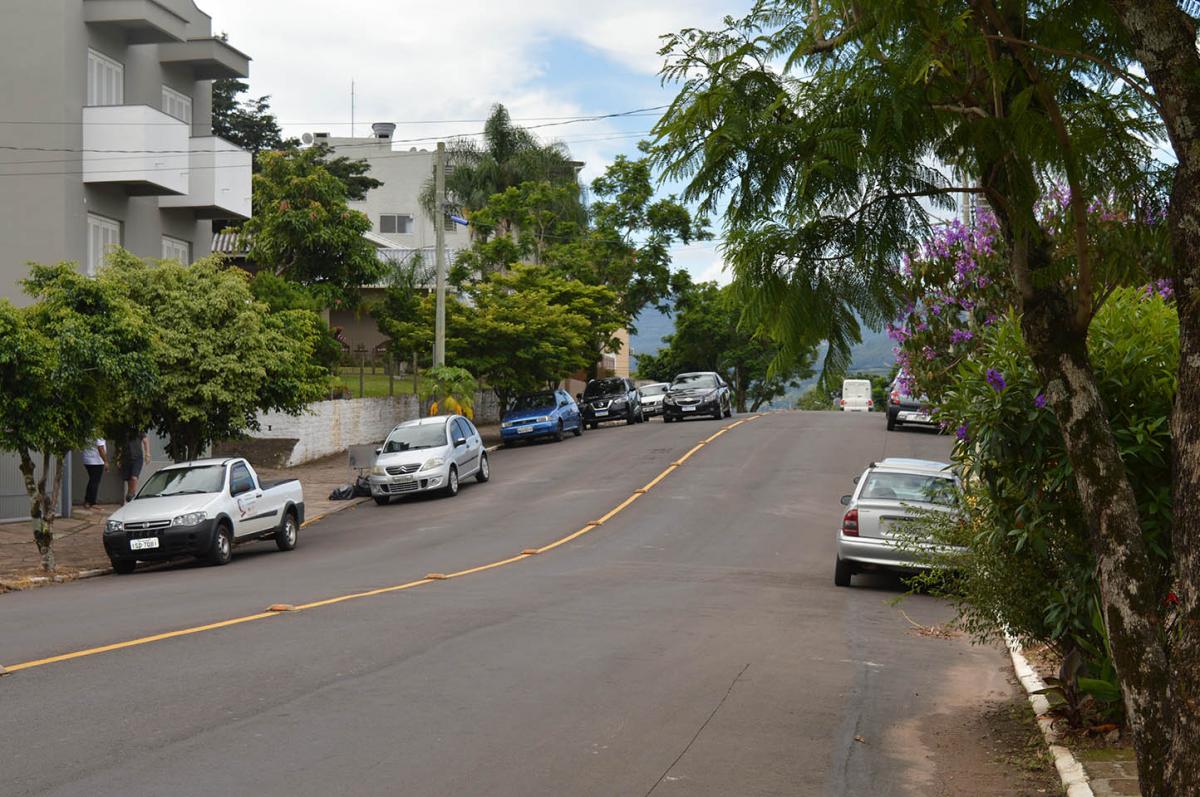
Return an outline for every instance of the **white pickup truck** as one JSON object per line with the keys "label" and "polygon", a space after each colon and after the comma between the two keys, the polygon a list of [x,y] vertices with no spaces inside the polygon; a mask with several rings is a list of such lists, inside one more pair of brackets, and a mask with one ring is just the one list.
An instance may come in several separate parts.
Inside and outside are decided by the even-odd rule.
{"label": "white pickup truck", "polygon": [[132,574],[137,561],[157,561],[191,554],[218,566],[229,563],[234,545],[272,538],[282,552],[295,548],[304,515],[303,489],[297,479],[262,483],[250,463],[240,457],[192,461],[162,468],[145,481],[135,498],[107,519],[103,540],[115,573]]}

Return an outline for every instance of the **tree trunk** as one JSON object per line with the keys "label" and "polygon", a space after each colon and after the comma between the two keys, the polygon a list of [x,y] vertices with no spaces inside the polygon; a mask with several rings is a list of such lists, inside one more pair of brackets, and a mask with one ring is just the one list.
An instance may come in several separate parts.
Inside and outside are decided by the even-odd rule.
{"label": "tree trunk", "polygon": [[1167,748],[1153,766],[1172,791],[1152,792],[1147,789],[1147,765],[1139,754],[1144,794],[1200,795],[1200,403],[1200,281],[1200,55],[1196,47],[1196,23],[1175,0],[1114,0],[1113,5],[1133,40],[1134,47],[1160,107],[1159,111],[1177,158],[1168,219],[1180,329],[1179,385],[1171,420],[1173,448],[1173,584],[1169,586],[1178,601],[1169,631],[1164,634],[1168,657],[1164,705],[1173,709]]}
{"label": "tree trunk", "polygon": [[30,512],[34,539],[42,559],[43,571],[54,572],[55,562],[53,548],[53,532],[54,510],[52,502],[48,501],[45,490],[49,459],[49,455],[43,455],[43,468],[40,478],[35,478],[35,464],[31,454],[26,450],[19,451],[20,468],[27,493],[30,499]]}
{"label": "tree trunk", "polygon": [[[1169,702],[1167,658],[1162,642],[1161,594],[1154,588],[1159,581],[1151,554],[1144,541],[1135,497],[1106,415],[1087,354],[1086,335],[1067,320],[1072,318],[1070,303],[1059,288],[1040,289],[1024,301],[1022,327],[1033,361],[1046,388],[1047,400],[1058,419],[1097,560],[1102,612],[1111,642],[1114,661],[1123,688],[1126,711],[1133,733],[1144,797],[1195,794],[1200,785],[1194,781],[1185,791],[1178,780],[1169,787],[1164,771],[1174,712]],[[1031,259],[1049,260],[1046,250],[1031,252]]]}

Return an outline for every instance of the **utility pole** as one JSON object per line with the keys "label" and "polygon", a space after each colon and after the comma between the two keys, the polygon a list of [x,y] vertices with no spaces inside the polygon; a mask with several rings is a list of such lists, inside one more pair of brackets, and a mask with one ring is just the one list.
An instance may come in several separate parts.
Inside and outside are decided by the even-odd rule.
{"label": "utility pole", "polygon": [[434,215],[435,237],[436,291],[435,337],[434,346],[434,366],[445,366],[445,314],[446,268],[444,247],[445,185],[445,158],[446,152],[444,142],[438,142],[435,159],[435,211]]}

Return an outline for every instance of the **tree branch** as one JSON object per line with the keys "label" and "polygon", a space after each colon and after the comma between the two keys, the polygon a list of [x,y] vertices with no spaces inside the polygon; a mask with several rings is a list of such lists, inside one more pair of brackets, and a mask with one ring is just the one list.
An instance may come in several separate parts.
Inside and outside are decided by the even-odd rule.
{"label": "tree branch", "polygon": [[991,117],[983,108],[976,106],[966,106],[962,104],[951,105],[949,104],[937,104],[932,106],[934,110],[948,111],[965,115],[974,115],[986,119]]}

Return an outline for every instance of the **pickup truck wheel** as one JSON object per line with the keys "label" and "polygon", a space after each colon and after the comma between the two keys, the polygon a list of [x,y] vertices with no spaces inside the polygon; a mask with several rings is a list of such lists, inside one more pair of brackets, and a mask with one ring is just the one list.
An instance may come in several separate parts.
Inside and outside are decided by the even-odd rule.
{"label": "pickup truck wheel", "polygon": [[232,532],[227,522],[223,522],[217,526],[210,552],[207,558],[210,564],[217,566],[228,564],[232,557]]}
{"label": "pickup truck wheel", "polygon": [[275,536],[275,541],[277,546],[280,551],[289,551],[294,549],[297,545],[299,528],[294,511],[289,509],[285,511],[283,519],[280,526],[277,530]]}
{"label": "pickup truck wheel", "polygon": [[136,567],[136,560],[132,559],[110,559],[113,571],[117,574],[124,575],[132,574]]}
{"label": "pickup truck wheel", "polygon": [[853,566],[850,562],[843,560],[838,557],[836,561],[834,581],[835,585],[839,587],[847,587],[851,586],[851,578],[854,572]]}
{"label": "pickup truck wheel", "polygon": [[887,417],[886,427],[887,431],[894,431],[897,425],[895,418],[889,413]]}
{"label": "pickup truck wheel", "polygon": [[443,494],[448,497],[452,497],[458,495],[459,485],[459,479],[456,467],[451,466],[448,473],[446,486],[443,490]]}
{"label": "pickup truck wheel", "polygon": [[481,453],[481,459],[479,468],[475,475],[476,480],[480,483],[486,483],[490,478],[490,464],[486,453]]}

